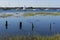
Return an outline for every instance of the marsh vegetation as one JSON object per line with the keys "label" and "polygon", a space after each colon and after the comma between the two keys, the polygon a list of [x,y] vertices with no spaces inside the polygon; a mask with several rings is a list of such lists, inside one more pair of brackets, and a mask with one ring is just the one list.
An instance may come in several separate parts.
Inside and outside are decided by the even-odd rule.
{"label": "marsh vegetation", "polygon": [[30,36],[32,35],[26,36],[10,36],[0,37],[0,40],[60,40],[60,34],[56,34],[58,35],[48,36],[35,36],[37,35]]}
{"label": "marsh vegetation", "polygon": [[36,13],[32,12],[34,13],[26,13],[22,15],[25,16],[30,16],[41,15],[46,16],[47,15],[56,16],[60,16],[60,13],[58,12],[34,12]]}

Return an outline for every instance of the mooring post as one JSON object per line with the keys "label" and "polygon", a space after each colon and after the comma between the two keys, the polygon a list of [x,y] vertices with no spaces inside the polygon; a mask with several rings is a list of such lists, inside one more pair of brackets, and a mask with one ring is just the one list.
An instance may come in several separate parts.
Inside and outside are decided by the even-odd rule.
{"label": "mooring post", "polygon": [[50,24],[50,31],[51,29],[51,22]]}
{"label": "mooring post", "polygon": [[7,30],[8,28],[8,22],[7,20],[5,24],[6,28]]}
{"label": "mooring post", "polygon": [[34,29],[34,24],[32,22],[32,32]]}
{"label": "mooring post", "polygon": [[20,31],[22,28],[22,22],[20,22],[19,25]]}

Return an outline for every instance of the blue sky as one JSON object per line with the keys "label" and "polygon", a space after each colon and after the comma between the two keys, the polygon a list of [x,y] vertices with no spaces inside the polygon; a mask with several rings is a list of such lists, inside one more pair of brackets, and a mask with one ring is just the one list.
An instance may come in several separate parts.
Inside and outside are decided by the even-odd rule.
{"label": "blue sky", "polygon": [[25,5],[27,7],[32,7],[30,6],[35,7],[60,7],[60,0],[0,0],[0,7],[23,7]]}

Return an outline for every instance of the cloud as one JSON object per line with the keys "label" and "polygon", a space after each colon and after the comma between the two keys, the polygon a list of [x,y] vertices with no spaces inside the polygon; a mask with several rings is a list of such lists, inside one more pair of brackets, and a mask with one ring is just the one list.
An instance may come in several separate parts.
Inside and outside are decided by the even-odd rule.
{"label": "cloud", "polygon": [[60,7],[60,0],[0,0],[0,7],[21,7],[25,5],[27,7],[32,7],[30,6],[35,7]]}

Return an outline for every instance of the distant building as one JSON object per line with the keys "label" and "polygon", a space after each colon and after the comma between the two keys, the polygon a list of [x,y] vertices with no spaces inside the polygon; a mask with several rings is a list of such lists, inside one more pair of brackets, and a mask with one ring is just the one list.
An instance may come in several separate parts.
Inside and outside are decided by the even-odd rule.
{"label": "distant building", "polygon": [[23,10],[26,10],[26,7],[24,5]]}

